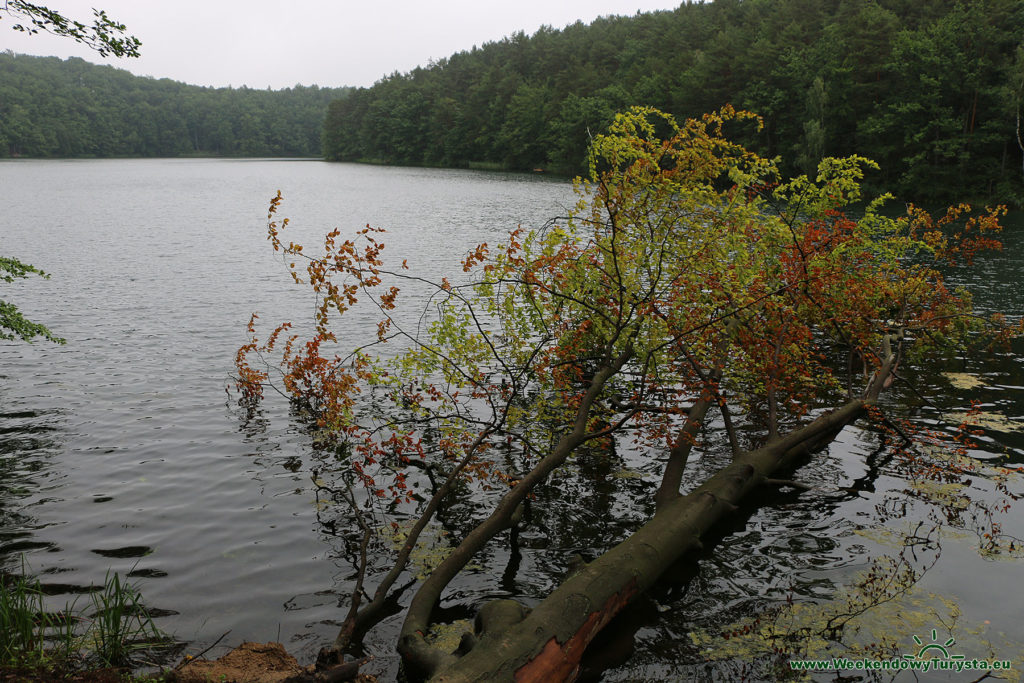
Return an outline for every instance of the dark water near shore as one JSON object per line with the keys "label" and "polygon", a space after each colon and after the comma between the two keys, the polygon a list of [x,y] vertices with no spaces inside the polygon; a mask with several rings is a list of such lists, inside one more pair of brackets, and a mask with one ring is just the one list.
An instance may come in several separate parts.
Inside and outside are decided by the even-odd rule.
{"label": "dark water near shore", "polygon": [[[250,313],[257,310],[267,323],[301,316],[312,305],[273,256],[264,234],[267,201],[281,188],[296,241],[313,244],[331,227],[351,232],[367,223],[387,228],[387,252],[429,272],[461,272],[458,262],[471,245],[499,238],[517,225],[538,226],[574,202],[569,184],[528,175],[358,166],[304,161],[128,160],[0,162],[4,207],[0,217],[0,254],[18,257],[53,275],[2,286],[3,297],[68,340],[67,346],[0,342],[0,568],[14,569],[22,556],[52,592],[70,599],[112,570],[135,575],[148,605],[157,610],[159,626],[198,650],[230,630],[223,645],[278,639],[307,662],[333,634],[352,569],[338,540],[323,531],[309,474],[313,454],[306,430],[289,417],[286,404],[270,401],[260,420],[246,422],[225,392]],[[849,537],[853,525],[876,525],[875,506],[902,483],[894,473],[882,471],[870,492],[841,501],[821,496],[780,497],[741,518],[699,567],[686,567],[624,621],[634,640],[607,646],[609,680],[651,680],[696,675],[689,629],[722,624],[795,587],[799,597],[820,597],[866,562],[865,539]],[[521,557],[496,547],[451,595],[449,601],[518,592],[528,600],[546,592],[561,577],[566,556],[623,537],[646,503],[643,479],[602,477],[600,486],[560,479],[556,496],[585,501],[558,511],[558,542],[537,531],[524,533]],[[926,577],[929,590],[959,598],[972,617],[997,621],[1013,642],[1024,643],[1018,612],[1021,563],[985,561],[964,542],[944,545],[942,563]],[[1020,346],[997,357],[967,359],[953,370],[980,374],[987,387],[958,391],[936,373],[919,378],[936,389],[944,410],[964,410],[968,396],[1024,427],[1024,380]],[[978,271],[953,274],[974,290],[979,308],[1024,315],[1024,224],[1011,222],[1006,251],[984,261]],[[864,475],[877,439],[869,430],[851,429],[800,476],[842,487]],[[986,429],[975,457],[1024,459],[1024,432]],[[394,673],[394,619],[372,634],[367,645],[382,672]],[[1006,518],[1007,531],[1024,537],[1024,515],[1017,509]],[[924,405],[911,411],[921,420],[935,420],[938,409]],[[713,454],[695,466],[714,467]],[[355,321],[350,335],[366,334]],[[618,520],[594,512],[610,509]]]}

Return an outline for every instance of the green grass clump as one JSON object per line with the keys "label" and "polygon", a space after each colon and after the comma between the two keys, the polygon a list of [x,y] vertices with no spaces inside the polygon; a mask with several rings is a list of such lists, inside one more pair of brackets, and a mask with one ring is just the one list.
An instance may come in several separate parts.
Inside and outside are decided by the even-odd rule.
{"label": "green grass clump", "polygon": [[6,577],[0,590],[0,668],[29,668],[72,669],[131,666],[141,652],[170,641],[158,628],[143,605],[140,591],[115,573],[108,573],[103,586],[89,593],[91,608],[88,614],[75,608],[75,601],[58,612],[47,611],[45,594],[38,580],[28,578],[23,560],[21,575]]}
{"label": "green grass clump", "polygon": [[112,574],[108,572],[103,589],[90,595],[94,609],[90,629],[95,645],[95,654],[105,666],[122,666],[131,662],[133,653],[150,648],[153,644],[166,639],[154,623],[143,605],[139,591],[132,585],[122,581],[117,573]]}
{"label": "green grass clump", "polygon": [[38,581],[31,581],[23,575],[15,577],[9,585],[5,585],[0,593],[0,664],[14,665],[41,660],[45,655],[45,642],[49,619],[43,607],[43,594]]}

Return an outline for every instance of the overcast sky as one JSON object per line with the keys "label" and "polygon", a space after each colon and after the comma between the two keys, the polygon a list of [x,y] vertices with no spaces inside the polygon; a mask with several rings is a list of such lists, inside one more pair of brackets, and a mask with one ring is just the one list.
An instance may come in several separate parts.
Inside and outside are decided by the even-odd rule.
{"label": "overcast sky", "polygon": [[559,29],[578,20],[588,23],[599,16],[676,8],[681,0],[362,0],[290,0],[209,0],[193,3],[164,0],[54,0],[45,4],[89,25],[93,6],[100,7],[142,41],[141,59],[102,59],[94,52],[67,39],[41,34],[29,36],[10,30],[11,18],[0,13],[0,49],[25,54],[66,57],[75,55],[94,62],[106,62],[137,74],[211,86],[288,87],[298,84],[328,86],[367,86],[391,72],[402,72],[486,42],[498,40],[520,30],[532,35],[544,23]]}

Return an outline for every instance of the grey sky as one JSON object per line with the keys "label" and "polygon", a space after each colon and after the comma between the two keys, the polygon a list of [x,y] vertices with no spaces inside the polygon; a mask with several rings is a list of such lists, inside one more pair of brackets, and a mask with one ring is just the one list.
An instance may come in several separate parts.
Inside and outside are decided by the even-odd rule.
{"label": "grey sky", "polygon": [[55,0],[49,5],[84,23],[91,23],[91,6],[100,7],[142,41],[141,59],[101,59],[97,54],[69,40],[46,35],[25,36],[10,30],[11,17],[0,18],[0,49],[33,55],[78,56],[93,62],[106,62],[140,75],[164,77],[199,85],[284,88],[298,84],[328,86],[366,86],[395,71],[401,72],[522,30],[530,35],[544,23],[559,29],[578,20],[588,23],[598,16],[675,8],[681,0],[447,0],[440,2],[405,0],[318,1],[308,0],[207,0],[193,3],[141,0]]}

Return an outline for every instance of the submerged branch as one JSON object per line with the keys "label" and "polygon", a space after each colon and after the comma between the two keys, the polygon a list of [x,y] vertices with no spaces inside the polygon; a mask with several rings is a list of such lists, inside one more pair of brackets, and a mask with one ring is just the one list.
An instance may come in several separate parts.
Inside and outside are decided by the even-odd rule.
{"label": "submerged branch", "polygon": [[493,637],[484,637],[463,658],[448,657],[432,681],[449,683],[488,680],[570,680],[579,665],[579,660],[588,643],[607,623],[638,595],[651,586],[665,570],[687,552],[700,547],[700,539],[715,523],[736,509],[742,498],[766,482],[774,472],[789,469],[808,453],[825,446],[845,426],[863,414],[868,403],[858,398],[755,451],[744,453],[689,494],[666,502],[654,517],[625,540],[573,574],[520,621]]}
{"label": "submerged branch", "polygon": [[567,459],[576,448],[595,436],[586,432],[591,410],[606,382],[623,368],[632,356],[632,347],[627,347],[617,358],[596,373],[582,400],[571,432],[562,436],[551,453],[544,458],[506,494],[488,518],[476,526],[448,556],[434,570],[415,593],[403,625],[398,647],[405,663],[414,671],[427,675],[453,662],[454,657],[431,646],[424,637],[429,627],[430,617],[445,588],[485,544],[497,534],[509,527],[520,505],[538,484]]}

